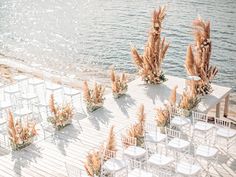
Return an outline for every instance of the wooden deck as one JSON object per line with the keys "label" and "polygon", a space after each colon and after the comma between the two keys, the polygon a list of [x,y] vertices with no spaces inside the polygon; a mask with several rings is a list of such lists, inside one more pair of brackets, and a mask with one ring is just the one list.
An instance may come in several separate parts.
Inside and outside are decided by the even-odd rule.
{"label": "wooden deck", "polygon": [[[104,107],[88,115],[80,108],[79,99],[74,99],[74,105],[77,113],[76,114],[72,125],[66,127],[60,132],[56,133],[54,137],[50,137],[43,139],[41,127],[39,125],[39,138],[35,143],[24,149],[18,152],[12,152],[4,149],[0,149],[0,176],[6,177],[7,176],[46,176],[44,177],[52,176],[59,177],[66,176],[65,162],[71,163],[81,169],[83,169],[83,162],[88,151],[99,146],[99,144],[105,140],[108,134],[109,129],[111,125],[115,125],[115,129],[117,136],[117,142],[120,149],[120,134],[123,129],[127,127],[130,123],[136,119],[136,111],[138,106],[142,103],[145,105],[145,110],[148,120],[153,121],[155,117],[155,108],[161,105],[164,100],[168,98],[169,93],[175,84],[179,85],[178,94],[182,87],[180,81],[174,77],[170,77],[166,83],[158,86],[145,86],[140,80],[136,80],[130,83],[128,93],[127,95],[117,100],[114,100],[111,94],[107,95],[105,100]],[[229,156],[222,150],[219,159],[219,165],[213,169],[211,171],[212,176],[236,176],[236,144],[231,148]],[[206,105],[208,99],[204,99],[200,105],[204,106],[207,111],[213,106],[209,104],[209,109]],[[222,95],[222,99],[226,92],[230,91],[230,88],[218,93]],[[221,87],[213,86],[217,89]],[[80,122],[81,128],[79,125],[78,120]],[[213,95],[212,99],[216,97]],[[216,105],[219,102],[215,102]]]}

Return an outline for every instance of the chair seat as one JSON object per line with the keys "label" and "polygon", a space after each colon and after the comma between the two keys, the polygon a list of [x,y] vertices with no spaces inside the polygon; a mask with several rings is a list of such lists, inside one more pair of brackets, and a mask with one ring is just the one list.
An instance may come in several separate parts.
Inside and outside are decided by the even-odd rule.
{"label": "chair seat", "polygon": [[16,116],[25,116],[33,113],[32,112],[32,111],[27,108],[23,108],[23,109],[16,110],[15,113]]}
{"label": "chair seat", "polygon": [[20,92],[19,91],[19,90],[16,86],[14,87],[9,87],[5,88],[4,92],[7,93],[12,94]]}
{"label": "chair seat", "polygon": [[154,165],[161,166],[165,166],[173,162],[174,160],[174,158],[173,157],[169,157],[161,154],[156,154],[152,155],[148,160],[148,163],[150,163]]}
{"label": "chair seat", "polygon": [[134,146],[130,146],[124,150],[124,154],[130,157],[135,158],[139,158],[145,156],[146,152],[146,150],[140,147]]}
{"label": "chair seat", "polygon": [[180,126],[184,126],[190,123],[190,120],[188,118],[184,118],[179,116],[175,116],[171,121],[170,123],[171,125]]}
{"label": "chair seat", "polygon": [[0,110],[3,109],[9,108],[13,105],[9,102],[11,101],[0,101]]}
{"label": "chair seat", "polygon": [[157,132],[147,132],[145,136],[145,141],[155,143],[159,143],[165,140],[167,136],[164,134]]}
{"label": "chair seat", "polygon": [[200,122],[197,122],[194,126],[194,130],[207,131],[208,131],[213,128],[214,128],[214,125],[209,123],[198,121]]}
{"label": "chair seat", "polygon": [[44,83],[44,81],[40,79],[34,78],[32,79],[30,79],[29,84],[32,85],[40,85]]}
{"label": "chair seat", "polygon": [[28,94],[23,94],[21,97],[22,99],[29,100],[37,98],[37,95],[33,93],[26,93]]}
{"label": "chair seat", "polygon": [[136,168],[137,169],[135,169],[128,173],[128,177],[153,177],[152,173],[144,171],[144,170]]}
{"label": "chair seat", "polygon": [[0,118],[0,125],[3,125],[7,123],[6,119],[2,118]]}
{"label": "chair seat", "polygon": [[50,83],[52,84],[46,84],[46,89],[53,91],[61,89],[63,87],[61,85]]}
{"label": "chair seat", "polygon": [[199,156],[206,158],[211,158],[215,156],[217,154],[218,150],[215,148],[204,145],[200,145],[200,147],[199,145],[196,151],[196,155]]}
{"label": "chair seat", "polygon": [[190,142],[184,140],[179,138],[173,138],[168,144],[168,146],[177,150],[182,150],[188,147],[189,147],[190,143]]}
{"label": "chair seat", "polygon": [[219,136],[226,138],[231,138],[235,136],[236,135],[236,131],[229,128],[219,128],[216,133],[218,137]]}
{"label": "chair seat", "polygon": [[80,92],[78,90],[69,88],[64,88],[64,94],[68,96],[74,96],[80,94]]}
{"label": "chair seat", "polygon": [[189,176],[195,175],[201,171],[201,167],[197,164],[192,164],[184,162],[181,162],[177,164],[176,168],[176,172],[184,175]]}
{"label": "chair seat", "polygon": [[18,75],[12,78],[15,80],[18,81],[23,81],[28,79],[28,77],[24,75]]}
{"label": "chair seat", "polygon": [[117,158],[113,158],[108,160],[103,164],[103,168],[108,171],[111,172],[115,172],[120,170],[126,167],[126,164],[124,160],[116,159]]}

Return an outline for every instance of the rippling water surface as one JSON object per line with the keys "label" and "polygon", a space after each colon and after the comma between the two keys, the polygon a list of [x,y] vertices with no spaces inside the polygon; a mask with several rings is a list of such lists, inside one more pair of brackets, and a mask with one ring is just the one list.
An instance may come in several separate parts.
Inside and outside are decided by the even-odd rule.
{"label": "rippling water surface", "polygon": [[147,39],[148,30],[150,26],[151,13],[153,9],[162,4],[168,4],[168,13],[164,25],[163,34],[170,43],[170,47],[164,63],[165,73],[185,77],[185,71],[183,66],[187,45],[193,42],[191,25],[193,19],[200,15],[205,19],[211,20],[212,28],[213,53],[211,63],[215,65],[220,69],[215,82],[219,84],[233,87],[236,90],[236,19],[236,0],[172,0],[167,1],[145,0],[0,0],[0,52],[6,55],[16,57],[25,60],[25,62],[38,62],[59,69],[64,68],[66,62],[67,69],[74,74],[77,70],[92,69],[91,66],[106,69],[112,64],[118,69],[130,72],[135,72],[130,55],[130,44],[135,45],[141,52]]}

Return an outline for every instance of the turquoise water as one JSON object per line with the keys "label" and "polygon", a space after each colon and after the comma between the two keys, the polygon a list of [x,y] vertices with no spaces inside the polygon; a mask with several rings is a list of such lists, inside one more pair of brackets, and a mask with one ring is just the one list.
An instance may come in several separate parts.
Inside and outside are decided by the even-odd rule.
{"label": "turquoise water", "polygon": [[212,34],[213,50],[211,63],[215,65],[219,68],[219,72],[214,82],[223,85],[233,87],[236,91],[236,47],[236,0],[190,0],[155,1],[153,0],[56,0],[0,0],[0,52],[6,55],[16,57],[30,63],[32,61],[47,65],[55,68],[68,70],[68,72],[76,73],[80,70],[97,68],[107,70],[112,64],[118,69],[132,73],[136,71],[130,56],[130,44],[135,45],[141,52],[147,39],[152,10],[162,4],[167,4],[168,10],[164,25],[163,34],[170,43],[170,47],[166,56],[163,66],[167,74],[185,77],[186,73],[183,66],[187,45],[193,42],[191,25],[193,19],[200,15],[205,19],[211,20],[212,28]]}

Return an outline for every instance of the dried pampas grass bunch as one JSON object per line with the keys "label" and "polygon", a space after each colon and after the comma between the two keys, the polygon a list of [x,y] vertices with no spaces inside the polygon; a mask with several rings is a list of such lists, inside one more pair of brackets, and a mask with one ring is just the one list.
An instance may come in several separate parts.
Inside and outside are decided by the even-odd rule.
{"label": "dried pampas grass bunch", "polygon": [[196,93],[202,95],[209,94],[212,90],[210,83],[216,75],[218,71],[216,67],[212,66],[210,66],[211,49],[212,43],[211,45],[210,32],[210,22],[205,22],[203,19],[199,18],[195,20],[194,20],[193,24],[194,30],[194,34],[195,42],[194,46],[188,46],[187,51],[185,62],[185,67],[187,71],[188,74],[192,76],[198,76],[202,79],[199,81],[194,81],[197,83],[196,88]]}
{"label": "dried pampas grass bunch", "polygon": [[127,84],[128,80],[127,75],[124,73],[123,72],[121,76],[117,75],[116,74],[113,68],[111,71],[111,77],[110,75],[111,79],[112,91],[114,97],[117,98],[118,98],[123,95],[127,92],[128,86]]}
{"label": "dried pampas grass bunch", "polygon": [[169,106],[165,105],[161,108],[158,108],[156,109],[157,113],[156,111],[156,116],[157,126],[162,127],[168,126],[170,122],[170,110]]}
{"label": "dried pampas grass bunch", "polygon": [[176,105],[176,103],[177,99],[176,101],[177,96],[176,93],[177,95],[177,90],[178,86],[175,86],[171,91],[171,93],[169,97],[169,102],[172,107],[175,107]]}
{"label": "dried pampas grass bunch", "polygon": [[179,108],[186,110],[191,111],[196,107],[201,100],[194,92],[186,91],[184,91],[179,103]]}
{"label": "dried pampas grass bunch", "polygon": [[33,142],[33,138],[37,135],[37,131],[35,127],[36,125],[36,123],[32,121],[24,122],[20,121],[16,121],[15,123],[14,118],[12,112],[9,112],[8,121],[8,132],[11,146],[13,150],[19,150],[27,146]]}
{"label": "dried pampas grass bunch", "polygon": [[161,66],[161,65],[163,61],[169,45],[170,44],[166,43],[165,38],[161,38],[161,35],[162,23],[166,15],[166,8],[167,7],[163,6],[153,12],[152,23],[152,27],[149,33],[148,40],[148,41],[145,47],[143,55],[139,55],[137,49],[133,47],[131,49],[131,54],[134,62],[138,68],[139,69],[139,73],[142,78],[146,83],[153,84],[158,84],[164,82],[166,79],[162,71]]}
{"label": "dried pampas grass bunch", "polygon": [[116,139],[114,131],[114,127],[113,125],[110,129],[106,144],[106,147],[104,147],[108,150],[113,151],[117,151],[116,146]]}
{"label": "dried pampas grass bunch", "polygon": [[92,89],[89,88],[88,85],[87,81],[84,81],[83,87],[83,91],[84,99],[87,105],[87,109],[92,112],[93,111],[103,106],[104,98],[104,94],[105,88],[103,86],[96,83],[94,84],[94,88]]}
{"label": "dried pampas grass bunch", "polygon": [[94,150],[90,152],[89,152],[84,163],[84,166],[86,171],[88,175],[93,177],[94,175],[99,176],[101,171],[101,152],[98,150]]}
{"label": "dried pampas grass bunch", "polygon": [[138,122],[134,124],[128,129],[127,130],[127,136],[129,137],[133,137],[137,139],[137,144],[138,146],[142,146],[144,142],[144,141],[143,137],[144,139],[145,130],[144,128],[145,124],[146,116],[144,112],[144,105],[142,104],[139,108],[137,115]]}
{"label": "dried pampas grass bunch", "polygon": [[47,118],[48,122],[52,123],[53,127],[58,130],[59,130],[70,124],[72,122],[73,114],[73,109],[72,104],[66,103],[67,104],[57,105],[55,103],[54,96],[55,95],[51,94],[49,102],[49,105],[51,113],[53,113],[53,115]]}

